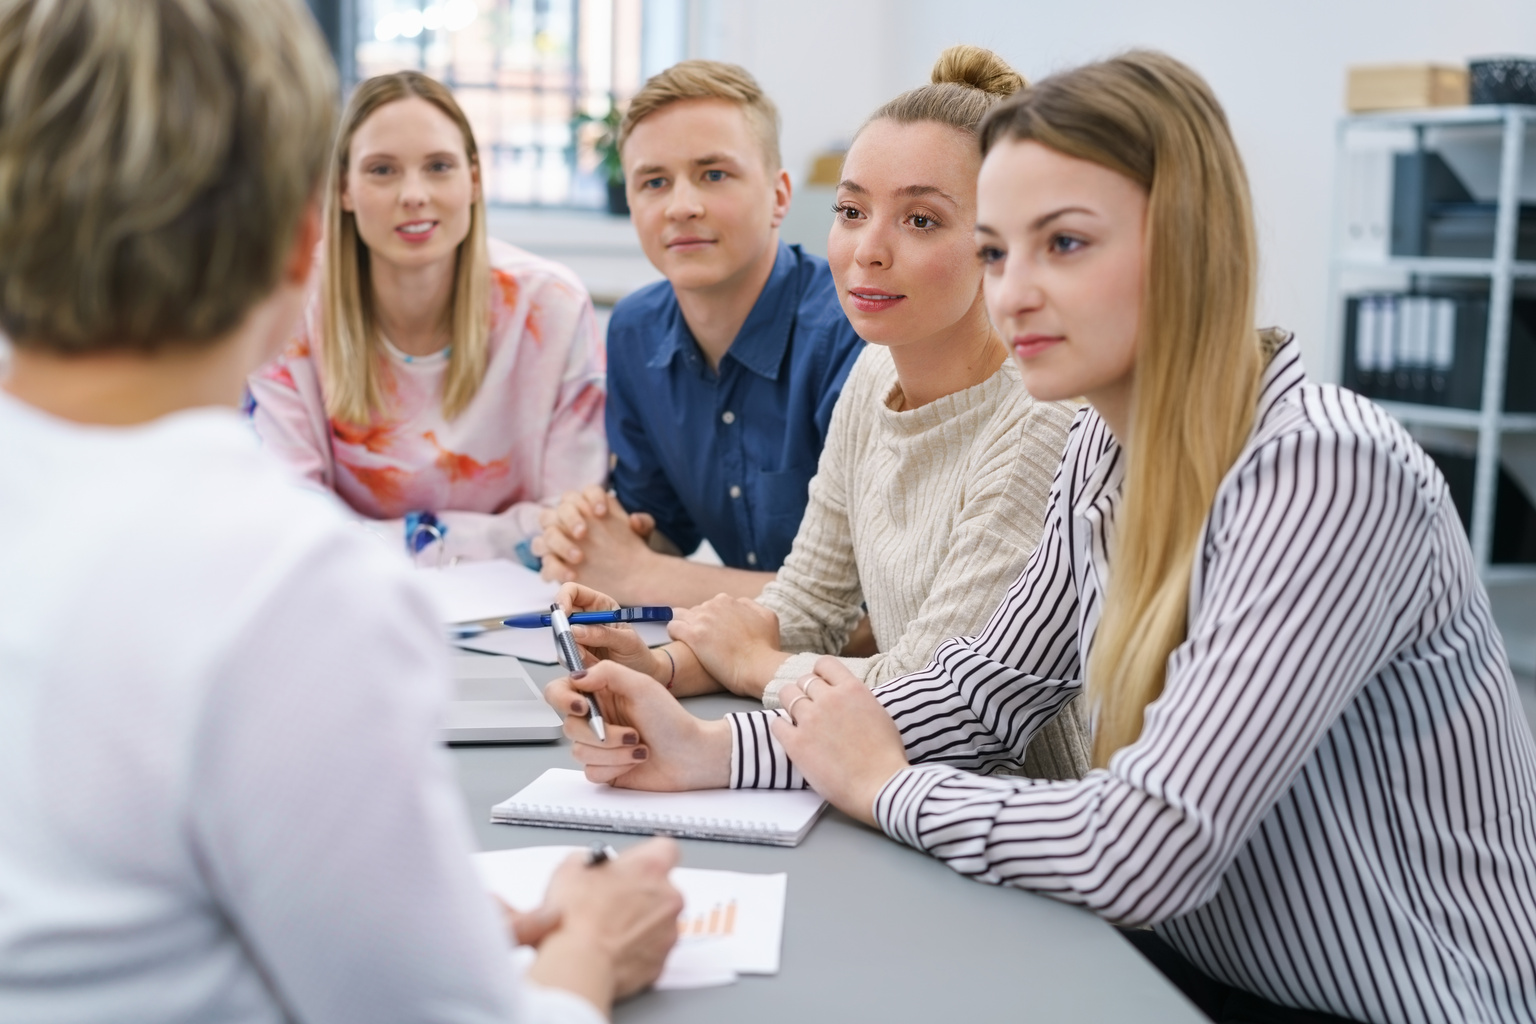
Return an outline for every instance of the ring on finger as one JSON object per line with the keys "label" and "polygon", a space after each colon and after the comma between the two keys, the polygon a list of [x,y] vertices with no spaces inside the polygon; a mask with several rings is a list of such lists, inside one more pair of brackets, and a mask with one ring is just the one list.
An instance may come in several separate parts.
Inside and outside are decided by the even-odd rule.
{"label": "ring on finger", "polygon": [[793,708],[800,700],[808,699],[808,695],[802,692],[793,698],[785,708],[786,713],[794,724],[798,724],[793,715]]}

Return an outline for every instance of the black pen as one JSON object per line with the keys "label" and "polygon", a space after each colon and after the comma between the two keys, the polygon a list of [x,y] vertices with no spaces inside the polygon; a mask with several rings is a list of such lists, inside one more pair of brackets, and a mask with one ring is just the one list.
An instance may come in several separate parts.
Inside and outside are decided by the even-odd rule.
{"label": "black pen", "polygon": [[[579,649],[570,630],[569,622],[558,604],[552,604],[550,611],[550,623],[554,636],[557,653],[565,668],[574,676],[585,671]],[[606,741],[606,730],[594,694],[585,695],[588,706],[588,720],[599,741]]]}
{"label": "black pen", "polygon": [[587,867],[594,867],[616,858],[619,853],[610,845],[599,842],[593,842],[587,850]]}

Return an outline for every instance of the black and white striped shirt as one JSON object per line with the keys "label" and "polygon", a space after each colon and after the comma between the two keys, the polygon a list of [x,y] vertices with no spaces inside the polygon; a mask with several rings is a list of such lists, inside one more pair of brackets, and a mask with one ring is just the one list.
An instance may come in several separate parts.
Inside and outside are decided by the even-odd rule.
{"label": "black and white striped shirt", "polygon": [[[1433,462],[1385,412],[1350,392],[1306,382],[1294,342],[1286,341],[1269,364],[1252,437],[1217,492],[1191,578],[1188,638],[1170,657],[1163,695],[1147,708],[1141,737],[1081,781],[1049,782],[986,774],[1020,763],[1031,736],[1082,688],[1083,664],[1096,629],[1125,457],[1099,417],[1087,409],[1076,420],[1052,491],[1044,539],[981,635],[945,640],[928,667],[875,690],[900,728],[912,764],[881,790],[874,811],[885,832],[982,881],[1018,886],[1085,906],[1117,924],[1147,924],[1210,976],[1278,1003],[1368,1021],[1536,1021],[1536,753],[1458,516]],[[733,716],[733,786],[803,786],[758,713]]]}

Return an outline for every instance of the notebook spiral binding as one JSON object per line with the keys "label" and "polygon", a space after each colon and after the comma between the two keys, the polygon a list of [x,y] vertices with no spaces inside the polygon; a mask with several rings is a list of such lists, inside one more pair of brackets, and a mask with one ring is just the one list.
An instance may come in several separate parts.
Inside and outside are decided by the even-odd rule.
{"label": "notebook spiral binding", "polygon": [[624,811],[599,813],[573,806],[518,803],[497,807],[494,820],[507,824],[560,828],[572,827],[621,833],[665,835],[674,837],[792,845],[779,838],[773,827],[764,823],[744,820],[649,814]]}

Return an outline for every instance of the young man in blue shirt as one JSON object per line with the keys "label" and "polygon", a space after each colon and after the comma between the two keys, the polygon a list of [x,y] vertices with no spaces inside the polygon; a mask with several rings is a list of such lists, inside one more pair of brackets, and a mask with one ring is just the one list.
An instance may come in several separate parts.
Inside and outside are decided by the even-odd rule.
{"label": "young man in blue shirt", "polygon": [[[668,279],[630,295],[615,308],[608,330],[609,388],[606,423],[612,458],[611,494],[598,487],[572,494],[544,516],[544,534],[533,543],[547,578],[580,582],[625,603],[691,606],[722,592],[754,598],[787,556],[803,512],[837,396],[862,344],[844,317],[826,261],[779,241],[779,227],[791,199],[791,182],[779,159],[777,111],[749,73],[733,64],[686,60],[651,79],[631,103],[619,134],[633,221],[647,257]],[[705,565],[675,557],[694,551],[707,538],[725,565]]]}

